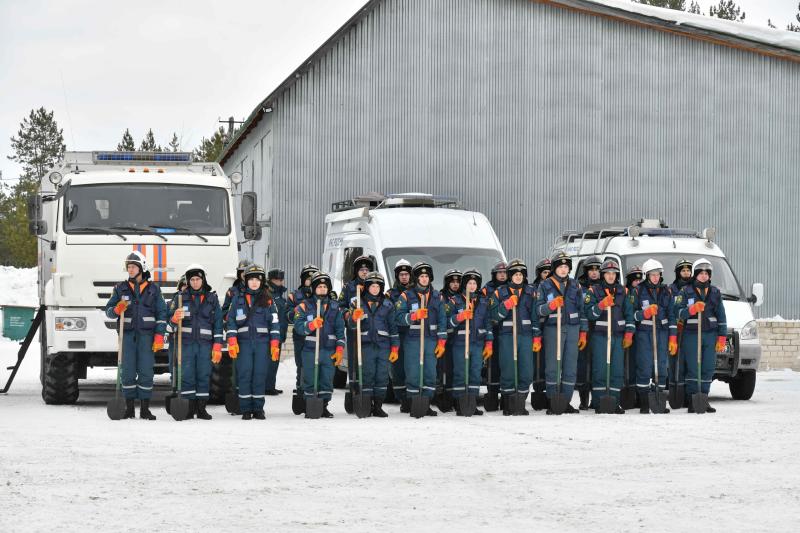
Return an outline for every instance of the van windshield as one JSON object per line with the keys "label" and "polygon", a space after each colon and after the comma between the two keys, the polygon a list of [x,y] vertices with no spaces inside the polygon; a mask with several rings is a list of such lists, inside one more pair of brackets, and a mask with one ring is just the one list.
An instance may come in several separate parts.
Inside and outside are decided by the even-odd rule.
{"label": "van windshield", "polygon": [[496,263],[503,260],[499,251],[490,249],[481,249],[434,247],[427,248],[390,248],[382,250],[387,274],[393,278],[394,266],[399,259],[407,259],[412,265],[420,261],[425,261],[431,264],[434,274],[434,287],[441,287],[445,271],[455,268],[462,271],[475,268],[482,274],[484,282],[490,279],[491,270]]}
{"label": "van windshield", "polygon": [[168,184],[114,183],[110,184],[70,186],[64,198],[63,226],[66,233],[106,233],[110,231],[124,233],[150,233],[167,234],[196,233],[210,235],[228,235],[231,229],[227,192],[222,188]]}
{"label": "van windshield", "polygon": [[656,259],[664,265],[664,283],[671,284],[675,281],[674,268],[679,260],[685,259],[693,263],[704,256],[713,266],[711,283],[719,288],[726,299],[744,299],[740,285],[726,259],[721,257],[680,254],[641,254],[639,255],[627,255],[623,257],[623,268],[626,273],[635,265],[642,266],[647,259]]}

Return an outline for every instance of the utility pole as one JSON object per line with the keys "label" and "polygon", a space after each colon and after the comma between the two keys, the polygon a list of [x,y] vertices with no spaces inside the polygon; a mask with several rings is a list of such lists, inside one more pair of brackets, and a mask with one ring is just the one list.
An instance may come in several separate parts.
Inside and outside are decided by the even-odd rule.
{"label": "utility pole", "polygon": [[232,139],[234,130],[234,124],[243,124],[245,121],[236,121],[232,115],[226,120],[218,120],[218,122],[223,124],[228,123],[228,129],[226,143]]}

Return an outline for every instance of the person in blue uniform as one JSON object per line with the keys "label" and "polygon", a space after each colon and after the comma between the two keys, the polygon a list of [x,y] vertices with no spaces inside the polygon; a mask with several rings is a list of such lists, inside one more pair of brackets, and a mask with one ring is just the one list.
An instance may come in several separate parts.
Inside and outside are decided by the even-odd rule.
{"label": "person in blue uniform", "polygon": [[[284,285],[285,273],[282,269],[274,268],[269,271],[267,276],[268,280],[268,287],[274,303],[278,312],[280,323],[280,345],[281,351],[286,340],[288,329],[288,319],[287,315],[288,303],[286,294],[287,290]],[[280,364],[280,359],[273,361],[271,357],[268,363],[265,395],[270,396],[275,396],[283,393],[283,391],[276,388],[276,382],[277,374]]]}
{"label": "person in blue uniform", "polygon": [[[401,324],[398,324],[399,341],[400,341],[397,360],[390,366],[390,373],[392,388],[395,400],[401,404],[401,413],[409,413],[409,404],[406,397],[404,346],[405,338],[409,328]],[[412,266],[409,261],[402,258],[396,262],[394,269],[394,285],[387,291],[386,296],[394,306],[399,299],[401,294],[413,286],[411,275]]]}

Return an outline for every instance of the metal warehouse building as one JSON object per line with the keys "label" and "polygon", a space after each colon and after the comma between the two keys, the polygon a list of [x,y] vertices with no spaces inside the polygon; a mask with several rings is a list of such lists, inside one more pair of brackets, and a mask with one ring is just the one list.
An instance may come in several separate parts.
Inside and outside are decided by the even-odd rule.
{"label": "metal warehouse building", "polygon": [[255,109],[220,157],[225,170],[244,173],[243,190],[257,191],[264,240],[245,246],[242,253],[266,264],[285,268],[292,286],[302,264],[321,260],[325,216],[333,202],[372,191],[393,192],[415,191],[457,196],[467,208],[484,212],[492,222],[508,257],[520,256],[532,264],[546,254],[558,233],[599,221],[661,217],[671,226],[697,228],[713,225],[746,293],[754,280],[766,283],[766,303],[758,311],[763,316],[800,317],[796,285],[800,276],[800,242],[796,220],[800,158],[800,38],[792,34],[613,0],[371,0]]}

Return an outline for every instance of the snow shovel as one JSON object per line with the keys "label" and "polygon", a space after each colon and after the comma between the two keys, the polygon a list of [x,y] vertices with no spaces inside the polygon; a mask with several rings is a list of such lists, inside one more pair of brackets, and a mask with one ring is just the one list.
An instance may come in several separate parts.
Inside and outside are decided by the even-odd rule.
{"label": "snow shovel", "polygon": [[231,360],[232,369],[231,380],[231,389],[226,393],[225,400],[225,407],[227,412],[233,415],[241,415],[238,391],[238,384],[236,374],[236,364],[235,360]]}
{"label": "snow shovel", "polygon": [[[424,370],[424,351],[425,329],[425,318],[420,319],[420,338],[419,361],[419,393],[411,398],[411,402],[410,415],[415,418],[419,419],[425,416],[430,406],[430,399],[423,395],[424,384],[423,380]],[[422,309],[424,309],[424,296],[422,299]]]}
{"label": "snow shovel", "polygon": [[630,352],[630,348],[626,348],[624,351],[624,383],[620,393],[620,406],[626,410],[635,408],[636,405],[637,395],[636,387],[630,384],[629,364]]}
{"label": "snow shovel", "polygon": [[566,411],[566,407],[569,403],[569,400],[561,390],[562,381],[561,377],[562,365],[561,361],[562,349],[561,320],[561,307],[557,307],[557,336],[556,359],[556,391],[550,399],[550,408],[553,413],[557,415],[561,415]]}
{"label": "snow shovel", "polygon": [[[465,376],[464,395],[458,398],[459,409],[462,416],[469,417],[473,416],[477,408],[477,399],[476,395],[470,393],[469,386],[470,364],[470,320],[468,317],[465,322]],[[466,309],[470,309],[470,290],[466,291]]]}
{"label": "snow shovel", "polygon": [[[177,395],[171,402],[171,415],[174,420],[178,421],[182,421],[188,418],[191,408],[189,400],[183,398],[181,394],[182,376],[182,320],[178,322],[178,327],[176,343],[177,365]],[[178,301],[178,308],[183,310],[182,299],[182,294],[179,294]]]}
{"label": "snow shovel", "polygon": [[[358,375],[358,385],[357,392],[353,397],[353,408],[358,418],[365,418],[371,416],[372,406],[372,397],[363,394],[363,376],[362,355],[361,320],[356,321],[356,336]],[[357,309],[361,309],[361,286],[357,284]]]}
{"label": "snow shovel", "polygon": [[612,307],[609,305],[607,316],[607,342],[606,365],[606,384],[605,395],[600,397],[597,402],[596,413],[599,414],[612,414],[615,412],[617,404],[616,399],[610,394],[610,368],[611,356],[612,330],[611,326],[612,322]]}
{"label": "snow shovel", "polygon": [[698,392],[692,395],[691,399],[694,412],[698,414],[705,414],[709,406],[708,395],[701,392],[702,346],[702,311],[698,312],[697,325],[697,388]]}
{"label": "snow shovel", "polygon": [[[547,397],[545,391],[538,391],[534,390],[531,396],[531,407],[537,411],[543,410],[547,408]],[[541,383],[541,369],[540,365],[541,361],[541,350],[536,353],[536,383]]]}
{"label": "snow shovel", "polygon": [[[318,385],[319,367],[320,335],[321,328],[317,328],[316,333],[313,385],[314,396],[306,399],[305,404],[306,418],[315,419],[321,418],[324,407],[324,403],[323,399],[319,397]],[[317,299],[317,318],[319,318],[321,313],[321,301]]]}
{"label": "snow shovel", "polygon": [[525,401],[528,393],[519,393],[518,362],[518,350],[517,327],[517,306],[512,307],[512,325],[513,347],[514,381],[514,392],[507,396],[506,401],[509,402],[508,409],[513,416],[522,415],[525,408]]}
{"label": "snow shovel", "polygon": [[126,409],[126,403],[125,399],[121,397],[121,368],[123,345],[124,321],[124,309],[120,316],[119,320],[117,373],[115,397],[107,403],[107,411],[108,417],[112,420],[122,420]]}
{"label": "snow shovel", "polygon": [[672,357],[676,357],[675,366],[675,378],[674,382],[670,383],[669,398],[669,404],[672,409],[680,409],[684,407],[685,395],[685,384],[679,384],[680,378],[680,362],[681,358],[680,349],[682,337],[682,331],[679,335],[678,343],[679,351]]}
{"label": "snow shovel", "polygon": [[664,414],[666,409],[666,403],[667,399],[665,393],[660,388],[659,382],[660,384],[658,369],[657,342],[656,324],[655,317],[653,317],[652,330],[653,354],[655,385],[655,389],[648,392],[648,402],[650,410],[655,414]]}
{"label": "snow shovel", "polygon": [[487,360],[488,365],[487,368],[487,391],[483,398],[483,403],[484,409],[488,412],[493,412],[498,410],[499,405],[497,393],[492,384],[492,357],[495,357],[494,354]]}

